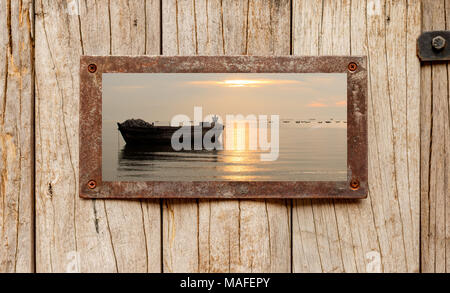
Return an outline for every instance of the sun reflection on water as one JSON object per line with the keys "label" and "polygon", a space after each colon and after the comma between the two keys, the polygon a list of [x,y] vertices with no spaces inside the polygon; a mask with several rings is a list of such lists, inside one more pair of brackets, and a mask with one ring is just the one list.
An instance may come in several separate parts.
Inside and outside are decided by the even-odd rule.
{"label": "sun reflection on water", "polygon": [[255,176],[249,175],[259,170],[254,166],[259,160],[259,151],[250,148],[250,129],[252,129],[253,133],[257,133],[258,129],[253,129],[244,121],[238,121],[234,126],[232,131],[233,139],[232,143],[227,145],[227,129],[230,134],[230,129],[225,128],[224,135],[224,139],[226,148],[223,152],[223,156],[221,156],[221,162],[224,163],[217,167],[220,172],[228,175],[226,175],[219,177],[224,180],[232,180],[236,181],[251,180]]}

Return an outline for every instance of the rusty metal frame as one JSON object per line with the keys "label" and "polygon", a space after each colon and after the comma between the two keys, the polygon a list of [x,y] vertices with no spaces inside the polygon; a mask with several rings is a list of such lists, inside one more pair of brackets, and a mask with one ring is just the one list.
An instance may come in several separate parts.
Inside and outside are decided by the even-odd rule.
{"label": "rusty metal frame", "polygon": [[[367,95],[368,85],[366,57],[330,56],[306,57],[298,56],[172,56],[82,56],[80,63],[80,111],[79,182],[80,198],[114,198],[118,199],[147,198],[220,198],[224,199],[251,198],[363,198],[367,197],[368,181]],[[102,73],[347,73],[347,181],[208,181],[176,182],[161,181],[133,182],[116,182],[102,181]]]}

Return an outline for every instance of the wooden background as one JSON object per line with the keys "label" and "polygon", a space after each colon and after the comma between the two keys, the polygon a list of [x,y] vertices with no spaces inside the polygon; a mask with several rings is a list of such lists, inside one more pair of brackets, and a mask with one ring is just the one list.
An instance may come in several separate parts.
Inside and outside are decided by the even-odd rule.
{"label": "wooden background", "polygon": [[[0,0],[0,272],[346,272],[450,272],[450,164],[449,73],[447,64],[420,64],[416,56],[416,39],[422,30],[450,29],[450,0],[145,0],[135,1],[105,0]],[[79,57],[83,55],[238,55],[368,55],[369,68],[369,197],[364,200],[154,200],[149,201],[83,200],[78,197],[78,151]]]}

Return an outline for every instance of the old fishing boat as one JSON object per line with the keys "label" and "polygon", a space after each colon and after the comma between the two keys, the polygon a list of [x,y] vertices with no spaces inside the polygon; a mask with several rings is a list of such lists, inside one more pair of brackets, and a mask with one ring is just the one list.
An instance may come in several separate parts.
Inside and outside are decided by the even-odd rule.
{"label": "old fishing boat", "polygon": [[[170,145],[173,134],[183,126],[155,126],[154,123],[149,123],[141,119],[129,119],[121,123],[117,123],[120,132],[127,145],[137,146],[154,145]],[[211,140],[214,143],[216,139],[220,136],[223,130],[223,125],[217,123],[217,117],[214,117],[212,123],[203,122],[196,126],[188,126],[190,129],[192,142],[195,135],[201,134],[202,140],[208,131],[212,130],[214,135]]]}

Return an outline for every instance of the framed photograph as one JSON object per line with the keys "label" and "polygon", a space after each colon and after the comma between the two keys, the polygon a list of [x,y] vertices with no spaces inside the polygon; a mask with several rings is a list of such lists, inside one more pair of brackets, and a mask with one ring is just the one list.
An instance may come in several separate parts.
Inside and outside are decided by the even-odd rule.
{"label": "framed photograph", "polygon": [[283,57],[237,56],[154,56],[82,56],[80,68],[80,149],[79,155],[80,178],[80,196],[86,198],[364,198],[367,194],[367,66],[365,57],[332,56],[310,57],[287,56]]}

